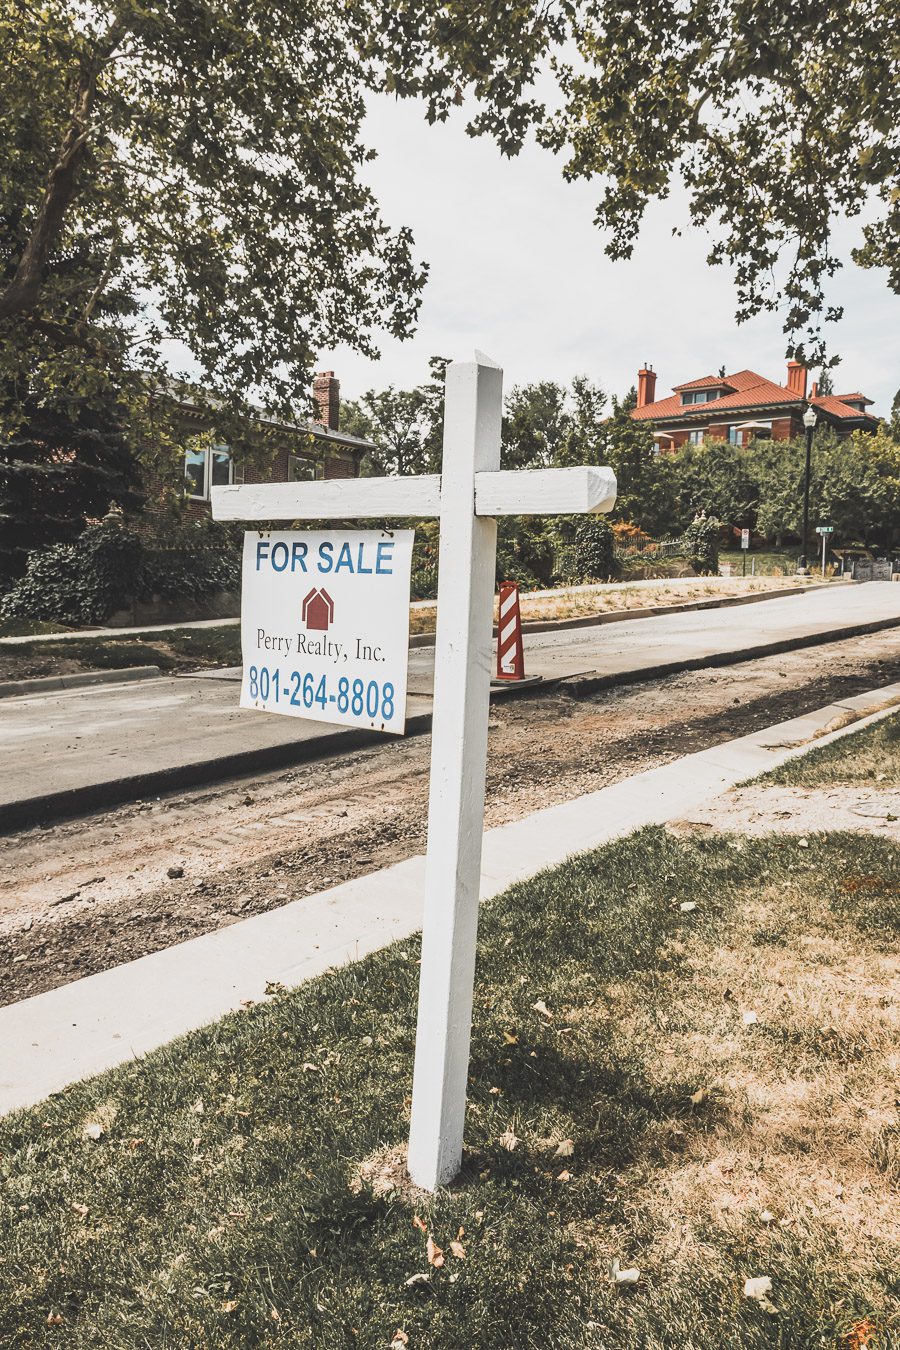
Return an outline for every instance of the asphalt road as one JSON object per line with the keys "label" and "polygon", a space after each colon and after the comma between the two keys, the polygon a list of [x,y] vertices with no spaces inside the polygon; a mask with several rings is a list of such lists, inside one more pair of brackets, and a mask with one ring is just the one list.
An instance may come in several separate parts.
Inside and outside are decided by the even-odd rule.
{"label": "asphalt road", "polygon": [[[236,681],[206,677],[164,677],[134,685],[109,685],[4,699],[0,705],[0,827],[7,829],[164,791],[349,749],[374,738],[324,724],[238,709]],[[900,584],[871,583],[832,587],[741,607],[663,615],[596,627],[568,629],[529,635],[526,642],[526,673],[552,679],[581,677],[601,683],[651,678],[663,671],[748,659],[780,643],[801,643],[867,625],[900,625]],[[419,648],[410,652],[409,730],[428,727],[434,648]]]}

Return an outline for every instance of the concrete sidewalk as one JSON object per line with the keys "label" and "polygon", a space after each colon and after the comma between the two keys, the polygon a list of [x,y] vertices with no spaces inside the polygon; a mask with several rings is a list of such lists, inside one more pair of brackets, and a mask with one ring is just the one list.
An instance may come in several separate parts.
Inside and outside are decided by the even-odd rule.
{"label": "concrete sidewalk", "polygon": [[[0,706],[0,759],[5,769],[0,786],[0,832],[137,799],[247,773],[260,772],[378,742],[380,734],[239,709],[234,681],[181,676],[125,685],[6,698]],[[820,589],[735,608],[665,614],[598,627],[570,628],[526,636],[526,671],[547,681],[578,681],[584,690],[649,679],[694,668],[731,663],[900,625],[900,586],[888,583]],[[408,734],[429,730],[434,648],[420,648],[410,651]]]}
{"label": "concrete sidewalk", "polygon": [[[425,859],[415,858],[119,967],[0,1009],[0,1113],[31,1105],[72,1082],[144,1054],[241,1006],[242,1001],[263,999],[268,981],[294,986],[418,931],[421,921]],[[592,849],[643,826],[679,818],[736,783],[773,768],[809,748],[810,738],[822,746],[867,724],[866,714],[900,698],[900,684],[894,684],[704,751],[485,833],[480,894],[484,900],[576,853]],[[826,736],[821,729],[848,711],[863,720]]]}

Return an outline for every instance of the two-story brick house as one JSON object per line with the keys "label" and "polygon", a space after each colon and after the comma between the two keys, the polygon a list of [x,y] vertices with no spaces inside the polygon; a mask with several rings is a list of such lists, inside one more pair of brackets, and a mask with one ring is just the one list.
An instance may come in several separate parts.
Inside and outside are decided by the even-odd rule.
{"label": "two-story brick house", "polygon": [[809,403],[816,409],[821,424],[832,428],[843,438],[858,430],[875,431],[879,420],[866,410],[873,402],[859,392],[841,395],[820,395],[814,382],[807,396],[807,371],[799,362],[791,361],[787,367],[787,383],[781,386],[748,369],[725,376],[704,376],[673,387],[672,395],[656,400],[656,373],[647,365],[639,371],[637,404],[630,414],[635,421],[651,424],[655,447],[662,452],[670,452],[689,442],[697,445],[705,439],[725,440],[742,446],[754,439],[788,440],[803,434],[803,415]]}

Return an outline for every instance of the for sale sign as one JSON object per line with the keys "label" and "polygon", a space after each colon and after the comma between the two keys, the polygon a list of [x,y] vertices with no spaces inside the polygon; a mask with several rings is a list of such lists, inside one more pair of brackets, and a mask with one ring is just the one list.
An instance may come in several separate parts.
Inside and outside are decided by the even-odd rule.
{"label": "for sale sign", "polygon": [[241,707],[401,734],[405,728],[411,559],[414,531],[248,531],[244,538],[241,623],[243,666]]}

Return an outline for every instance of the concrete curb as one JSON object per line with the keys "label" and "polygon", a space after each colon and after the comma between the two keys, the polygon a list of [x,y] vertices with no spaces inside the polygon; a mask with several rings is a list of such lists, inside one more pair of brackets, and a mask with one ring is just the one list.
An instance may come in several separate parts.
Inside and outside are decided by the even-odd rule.
{"label": "concrete curb", "polygon": [[[154,796],[219,782],[228,778],[260,773],[304,763],[383,742],[383,735],[363,729],[335,730],[303,741],[286,743],[123,777],[84,787],[43,794],[0,805],[0,836]],[[844,640],[900,626],[899,616],[855,625],[818,634],[809,634],[734,651],[721,652],[604,675],[587,674],[544,678],[540,684],[524,688],[492,687],[490,697],[508,699],[543,696],[563,690],[582,699],[603,689],[642,683],[693,670],[723,666]],[[406,727],[407,736],[427,734],[431,729],[431,711],[408,716]]]}
{"label": "concrete curb", "polygon": [[40,677],[17,681],[0,682],[0,698],[50,692],[80,687],[120,683],[128,683],[159,676],[161,672],[157,665],[141,666],[54,676]]}
{"label": "concrete curb", "polygon": [[[0,1115],[33,1105],[70,1084],[144,1055],[249,1003],[265,1000],[271,981],[291,988],[420,931],[425,857],[417,855],[377,871],[0,1009]],[[482,902],[504,893],[510,886],[649,825],[665,825],[741,783],[804,753],[859,731],[895,711],[900,685],[894,684],[825,707],[644,772],[584,796],[549,807],[484,833],[480,894]],[[830,733],[825,730],[838,714],[856,713],[854,721]]]}

